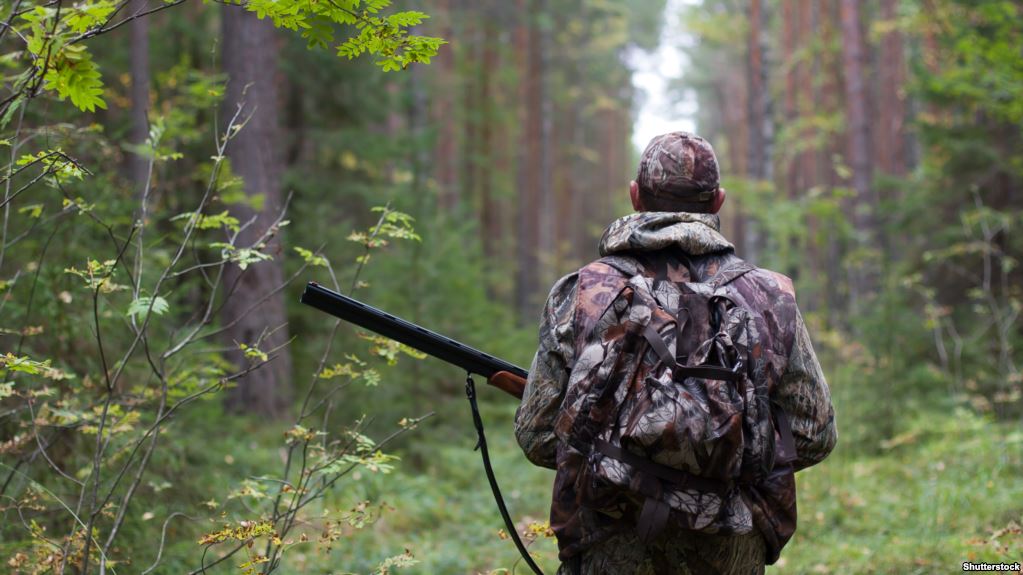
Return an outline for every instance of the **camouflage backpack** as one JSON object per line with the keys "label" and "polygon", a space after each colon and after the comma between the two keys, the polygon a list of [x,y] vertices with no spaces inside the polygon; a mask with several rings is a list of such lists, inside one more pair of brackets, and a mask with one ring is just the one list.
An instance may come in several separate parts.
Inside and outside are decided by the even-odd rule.
{"label": "camouflage backpack", "polygon": [[784,412],[770,404],[766,380],[754,376],[752,356],[760,353],[757,328],[751,311],[743,307],[730,283],[756,268],[738,259],[704,282],[673,283],[663,271],[653,279],[641,273],[644,268],[666,270],[665,263],[610,256],[600,261],[622,272],[621,285],[588,334],[579,352],[556,428],[568,446],[586,458],[574,484],[579,504],[607,515],[633,520],[643,541],[656,536],[668,525],[712,533],[733,533],[748,529],[748,505],[741,503],[747,489],[795,458],[794,443]]}

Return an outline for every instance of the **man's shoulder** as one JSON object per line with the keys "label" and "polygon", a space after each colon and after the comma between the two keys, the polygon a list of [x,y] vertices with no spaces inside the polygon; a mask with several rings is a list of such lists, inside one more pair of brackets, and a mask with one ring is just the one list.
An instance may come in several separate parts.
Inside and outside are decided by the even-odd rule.
{"label": "man's shoulder", "polygon": [[574,275],[576,279],[576,293],[605,292],[616,292],[625,286],[629,279],[641,271],[635,259],[619,256],[606,256],[589,263],[580,268]]}
{"label": "man's shoulder", "polygon": [[794,301],[795,297],[795,291],[792,279],[785,275],[775,271],[765,268],[755,267],[752,271],[747,274],[748,279],[752,280],[755,284],[763,290],[771,293],[790,296]]}
{"label": "man's shoulder", "polygon": [[605,276],[620,275],[613,267],[599,260],[595,260],[574,271],[568,273],[559,278],[552,286],[547,297],[547,308],[563,308],[574,301],[579,291],[587,289],[596,283],[600,283],[600,278]]}
{"label": "man's shoulder", "polygon": [[799,320],[799,312],[792,279],[783,274],[766,268],[755,268],[735,282],[735,286],[748,306],[767,321],[767,326],[779,343],[781,350],[791,350],[794,342]]}
{"label": "man's shoulder", "polygon": [[630,276],[627,269],[622,268],[630,263],[625,258],[604,257],[588,263],[574,271],[563,276],[554,284],[548,297],[548,308],[557,310],[561,314],[574,316],[576,321],[581,323],[575,327],[588,325],[600,314],[609,302],[627,283]]}
{"label": "man's shoulder", "polygon": [[582,276],[615,276],[619,277],[624,276],[631,275],[632,270],[635,266],[634,260],[620,256],[605,256],[589,263],[581,267],[576,273]]}

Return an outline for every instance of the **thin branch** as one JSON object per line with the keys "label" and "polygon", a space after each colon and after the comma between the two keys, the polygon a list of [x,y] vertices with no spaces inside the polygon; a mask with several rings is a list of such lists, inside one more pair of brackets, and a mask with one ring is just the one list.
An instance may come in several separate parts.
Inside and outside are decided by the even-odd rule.
{"label": "thin branch", "polygon": [[[95,37],[102,34],[108,33],[132,21],[173,7],[181,4],[188,0],[173,0],[155,8],[133,14],[132,16],[127,17],[113,25],[105,25],[85,32],[67,43],[72,44]],[[128,4],[130,0],[123,3],[122,6]]]}
{"label": "thin branch", "polygon": [[176,517],[184,517],[195,522],[195,519],[181,512],[174,512],[166,518],[162,526],[160,542],[154,562],[139,575],[147,575],[153,571],[159,565],[165,544],[167,528],[170,521]]}

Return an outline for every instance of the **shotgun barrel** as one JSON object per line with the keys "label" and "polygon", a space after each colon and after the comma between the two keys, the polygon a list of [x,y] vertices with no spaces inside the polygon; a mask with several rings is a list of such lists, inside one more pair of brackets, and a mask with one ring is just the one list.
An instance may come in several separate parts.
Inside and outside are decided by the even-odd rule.
{"label": "shotgun barrel", "polygon": [[[349,297],[326,288],[314,282],[309,282],[301,297],[301,302],[339,318],[391,339],[486,378],[494,386],[494,376],[504,372],[518,379],[526,380],[528,371],[511,363],[476,349]],[[511,394],[521,397],[521,390],[506,389],[504,385],[495,385]]]}

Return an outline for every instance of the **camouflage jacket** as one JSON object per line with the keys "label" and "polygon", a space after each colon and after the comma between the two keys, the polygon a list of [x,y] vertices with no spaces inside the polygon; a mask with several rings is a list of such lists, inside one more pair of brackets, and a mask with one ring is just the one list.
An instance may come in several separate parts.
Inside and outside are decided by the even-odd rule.
{"label": "camouflage jacket", "polygon": [[[559,280],[550,292],[540,324],[539,345],[515,423],[516,437],[530,461],[541,466],[558,469],[552,505],[552,524],[557,532],[564,572],[599,573],[624,573],[755,572],[776,557],[778,537],[788,538],[795,526],[795,494],[792,479],[768,486],[748,507],[738,502],[730,535],[711,535],[679,531],[668,533],[648,546],[641,545],[630,532],[632,525],[575,505],[569,452],[556,435],[555,422],[562,409],[577,351],[585,341],[587,328],[601,311],[600,291],[587,284],[608,273],[606,264],[595,262]],[[791,281],[783,275],[759,269],[746,290],[752,303],[769,321],[770,338],[780,355],[776,364],[784,367],[774,376],[771,397],[789,416],[797,451],[796,468],[801,469],[821,461],[834,447],[836,436],[830,393],[794,299]],[[695,279],[683,265],[671,266],[668,274],[671,281],[699,281],[713,275],[719,267],[736,259],[733,246],[719,232],[718,216],[705,214],[641,212],[618,219],[606,230],[599,246],[602,257],[681,248],[689,257]]]}

